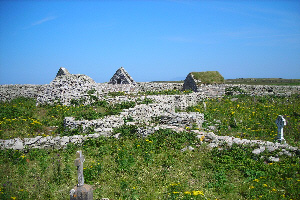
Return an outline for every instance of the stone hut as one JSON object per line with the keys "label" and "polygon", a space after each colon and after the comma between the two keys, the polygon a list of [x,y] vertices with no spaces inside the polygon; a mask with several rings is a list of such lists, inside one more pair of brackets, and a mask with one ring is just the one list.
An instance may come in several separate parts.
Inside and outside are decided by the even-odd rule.
{"label": "stone hut", "polygon": [[133,79],[123,67],[122,67],[118,69],[110,80],[109,83],[110,84],[131,84],[135,85],[136,83]]}
{"label": "stone hut", "polygon": [[198,87],[202,84],[223,84],[224,82],[224,77],[217,71],[208,71],[204,72],[193,72],[189,73],[184,81],[183,90],[193,90],[194,92],[198,92]]}

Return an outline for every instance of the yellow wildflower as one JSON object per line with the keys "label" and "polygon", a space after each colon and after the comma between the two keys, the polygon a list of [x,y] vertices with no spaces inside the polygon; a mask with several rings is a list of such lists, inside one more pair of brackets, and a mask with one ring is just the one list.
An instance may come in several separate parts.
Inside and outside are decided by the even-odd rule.
{"label": "yellow wildflower", "polygon": [[193,195],[195,196],[199,195],[203,195],[205,194],[201,191],[192,191]]}

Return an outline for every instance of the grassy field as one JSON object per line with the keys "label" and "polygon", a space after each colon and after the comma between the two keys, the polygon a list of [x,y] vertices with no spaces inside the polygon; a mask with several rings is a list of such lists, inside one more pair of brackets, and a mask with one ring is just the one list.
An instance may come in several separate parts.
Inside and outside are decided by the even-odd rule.
{"label": "grassy field", "polygon": [[280,115],[284,116],[288,124],[284,128],[284,136],[288,143],[298,146],[300,146],[300,95],[293,95],[289,97],[264,96],[260,97],[253,97],[240,95],[235,97],[227,96],[223,98],[215,99],[209,99],[205,101],[206,107],[206,111],[204,108],[204,104],[200,102],[197,106],[189,107],[188,111],[204,113],[205,122],[204,122],[203,127],[213,126],[217,129],[215,133],[219,135],[231,135],[238,138],[255,139],[260,139],[269,141],[273,141],[277,134],[277,127],[275,123],[276,118]]}
{"label": "grassy field", "polygon": [[[0,199],[69,199],[69,191],[77,184],[74,162],[77,150],[82,150],[86,160],[84,164],[84,175],[86,183],[92,185],[94,189],[94,199],[108,198],[113,199],[299,199],[300,191],[300,159],[299,155],[291,157],[281,155],[279,163],[268,163],[265,158],[276,155],[278,151],[270,153],[266,151],[258,156],[250,153],[255,147],[245,147],[234,146],[229,149],[224,146],[223,150],[215,149],[209,150],[206,144],[195,138],[192,132],[188,131],[177,133],[170,130],[160,130],[146,138],[139,138],[136,134],[136,126],[123,126],[114,131],[122,133],[122,137],[118,139],[111,137],[102,137],[86,141],[80,145],[69,144],[66,149],[56,150],[40,150],[36,149],[23,151],[5,150],[0,150]],[[284,115],[287,120],[287,125],[284,130],[285,136],[288,143],[299,146],[300,110],[300,99],[297,95],[290,97],[256,97],[240,96],[206,100],[206,111],[201,101],[197,106],[191,107],[187,110],[205,113],[204,129],[212,125],[216,127],[215,134],[226,135],[232,135],[236,137],[267,140],[272,141],[275,137],[277,128],[274,122],[279,114]],[[110,107],[104,103],[92,106],[63,106],[59,105],[35,107],[35,100],[21,98],[8,103],[1,103],[0,120],[1,138],[36,136],[49,127],[58,126],[56,130],[46,134],[74,134],[64,132],[60,127],[63,117],[71,115],[80,118],[85,118],[81,114],[91,112],[92,118],[110,113],[117,113],[122,106]],[[182,152],[181,149],[189,145],[193,146],[196,150]]]}

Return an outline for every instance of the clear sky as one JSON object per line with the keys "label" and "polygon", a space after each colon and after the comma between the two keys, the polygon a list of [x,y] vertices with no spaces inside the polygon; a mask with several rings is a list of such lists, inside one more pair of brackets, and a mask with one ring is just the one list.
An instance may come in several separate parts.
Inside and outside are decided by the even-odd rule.
{"label": "clear sky", "polygon": [[0,84],[48,84],[54,79],[59,67],[65,67],[73,74],[86,74],[98,82],[108,82],[118,68],[123,66],[135,81],[183,80],[190,71],[218,71],[226,78],[300,78],[300,1],[244,1],[133,1],[60,1],[0,1]]}

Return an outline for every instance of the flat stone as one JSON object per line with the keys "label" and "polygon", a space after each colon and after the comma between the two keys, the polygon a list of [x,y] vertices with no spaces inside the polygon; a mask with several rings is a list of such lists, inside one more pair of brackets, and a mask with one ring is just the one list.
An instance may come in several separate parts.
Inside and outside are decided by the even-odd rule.
{"label": "flat stone", "polygon": [[266,148],[268,152],[272,152],[276,150],[278,148],[275,146],[266,146]]}
{"label": "flat stone", "polygon": [[259,147],[261,148],[254,149],[252,152],[252,153],[257,155],[261,153],[265,150],[265,147]]}
{"label": "flat stone", "polygon": [[14,145],[10,148],[16,150],[20,150],[24,149],[24,146],[22,140],[20,138],[17,138],[13,139],[14,144],[12,144]]}
{"label": "flat stone", "polygon": [[280,159],[277,157],[278,158],[271,156],[269,158],[270,163],[271,162],[279,162]]}

